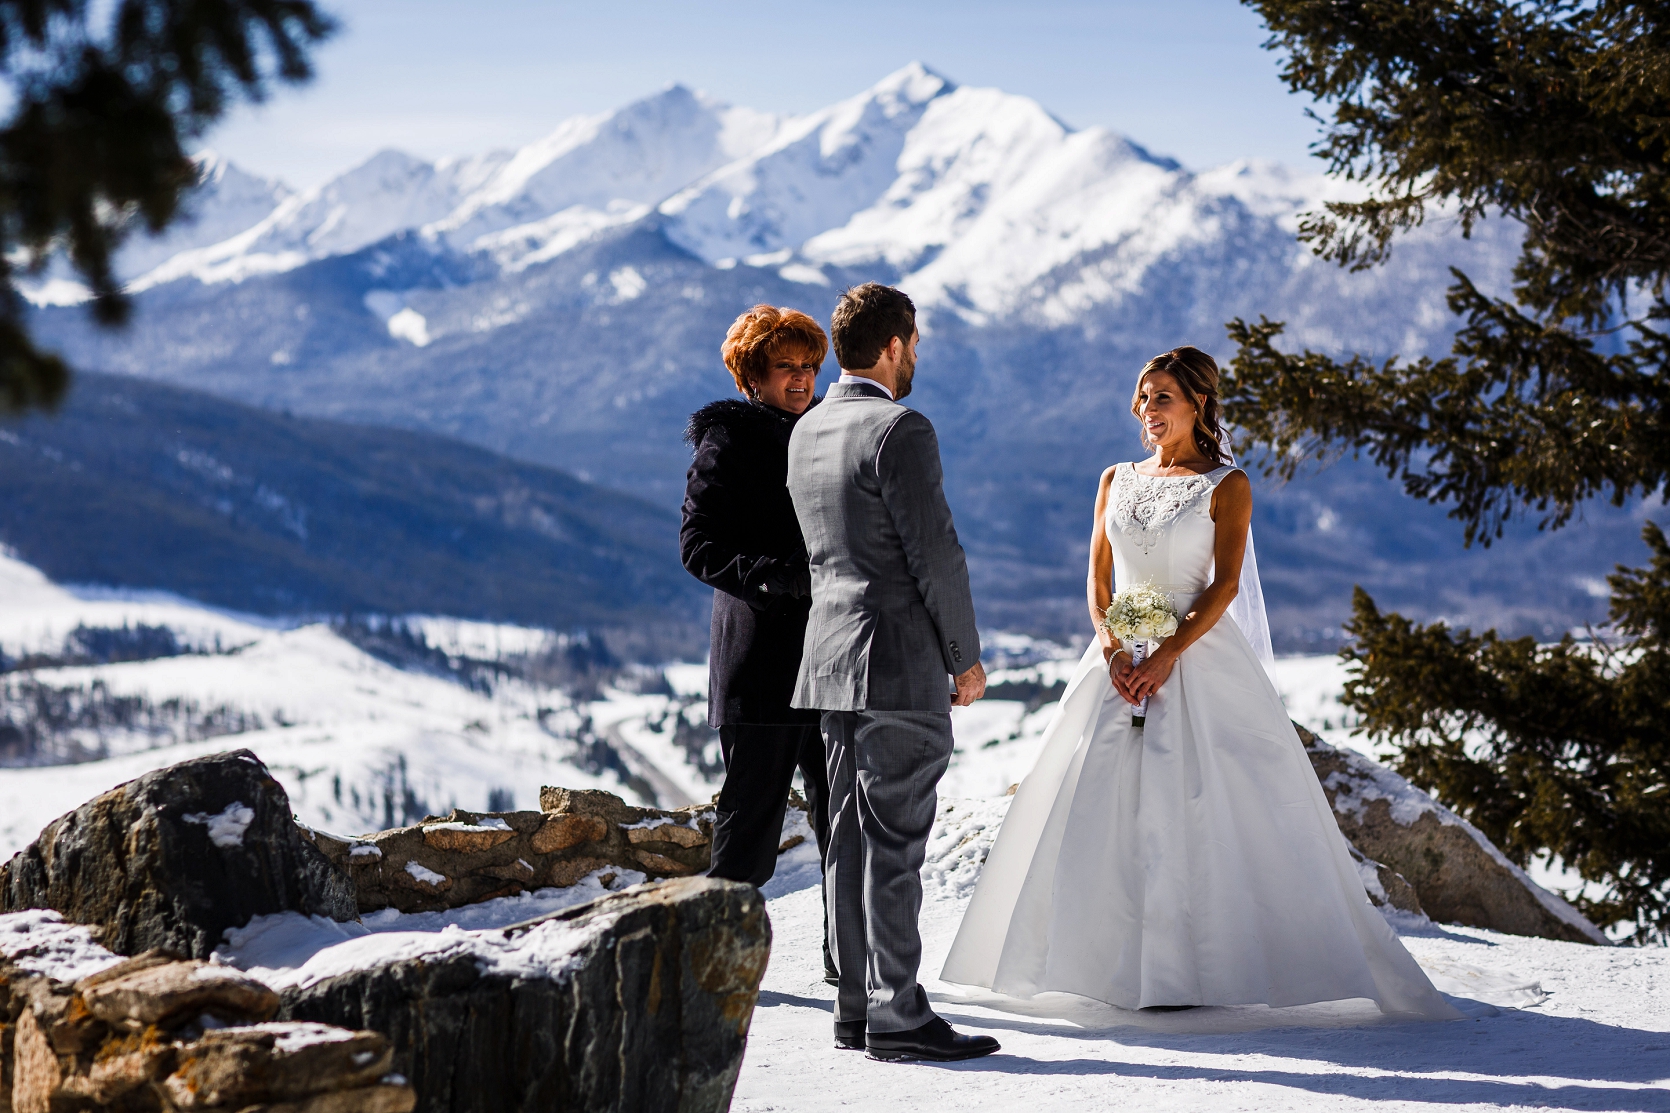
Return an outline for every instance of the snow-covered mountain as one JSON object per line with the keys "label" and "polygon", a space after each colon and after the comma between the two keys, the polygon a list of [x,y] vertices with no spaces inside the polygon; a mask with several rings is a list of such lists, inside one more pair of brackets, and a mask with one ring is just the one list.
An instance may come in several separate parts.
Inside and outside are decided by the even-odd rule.
{"label": "snow-covered mountain", "polygon": [[[899,284],[918,300],[925,339],[914,404],[939,427],[953,506],[973,563],[980,605],[996,626],[1059,633],[1080,630],[1084,504],[1102,467],[1137,451],[1127,411],[1131,377],[1148,356],[1185,342],[1228,357],[1222,324],[1233,316],[1287,320],[1290,341],[1327,350],[1410,355],[1445,351],[1454,322],[1442,300],[1455,264],[1487,290],[1504,290],[1519,237],[1513,224],[1488,220],[1465,241],[1438,219],[1400,245],[1389,265],[1358,275],[1318,261],[1294,240],[1297,215],[1343,188],[1324,177],[1246,160],[1196,173],[1102,128],[1072,129],[1028,97],[958,85],[914,64],[835,106],[788,119],[731,107],[677,85],[605,116],[571,119],[523,150],[433,164],[389,151],[312,192],[279,198],[238,234],[180,251],[137,278],[138,313],[122,334],[98,333],[75,308],[43,307],[36,326],[79,366],[169,380],[270,408],[441,432],[677,506],[688,456],[679,435],[692,409],[734,389],[715,356],[737,312],[764,300],[826,317],[840,288],[870,278]],[[1341,469],[1261,496],[1261,551],[1285,562],[1270,575],[1281,640],[1313,645],[1345,615],[1353,581],[1416,613],[1541,631],[1601,617],[1587,547],[1570,531],[1481,556],[1460,551],[1458,530],[1362,469]],[[1590,516],[1627,541],[1639,523],[1603,509]],[[206,184],[196,203],[210,211],[231,173]]]}
{"label": "snow-covered mountain", "polygon": [[1257,175],[1246,167],[1201,178],[1100,127],[1075,132],[1033,100],[994,89],[962,88],[916,64],[892,75],[865,93],[789,124],[772,144],[692,185],[661,205],[669,239],[712,264],[737,259],[789,265],[800,280],[822,281],[821,266],[863,267],[884,261],[919,302],[984,322],[1027,310],[1052,323],[1066,322],[1136,286],[1156,259],[1224,233],[1215,210],[1230,197],[1285,218],[1327,190],[1325,180]]}
{"label": "snow-covered mountain", "polygon": [[1340,188],[1323,177],[1242,162],[1197,175],[1102,128],[1072,130],[1028,97],[958,85],[914,63],[854,97],[803,117],[785,118],[727,105],[678,85],[608,114],[573,118],[519,151],[432,163],[387,150],[305,195],[273,192],[266,209],[246,203],[249,177],[213,160],[198,197],[217,214],[213,229],[230,229],[222,209],[254,217],[228,235],[210,241],[207,222],[180,237],[135,244],[123,264],[138,291],[188,277],[211,284],[290,270],[314,260],[348,253],[409,229],[451,250],[487,256],[497,269],[516,270],[551,259],[609,229],[656,216],[670,242],[719,268],[745,262],[775,268],[789,281],[829,284],[827,269],[884,266],[921,302],[982,322],[1029,311],[1050,324],[1069,323],[1097,304],[1116,302],[1160,259],[1225,235],[1225,208],[1283,222]]}
{"label": "snow-covered mountain", "polygon": [[[186,277],[211,284],[290,270],[313,260],[353,252],[399,231],[416,229],[457,249],[481,251],[507,266],[526,265],[554,243],[573,245],[575,237],[645,215],[653,205],[696,178],[769,142],[782,123],[778,116],[730,106],[677,84],[613,113],[573,118],[521,150],[430,162],[388,149],[307,193],[278,195],[251,219],[213,239],[148,245],[147,263],[166,245],[177,250],[143,268],[124,263],[139,291]],[[216,207],[235,184],[223,181],[225,163],[212,162],[197,195]]]}
{"label": "snow-covered mountain", "polygon": [[[200,156],[202,183],[188,201],[188,218],[159,237],[135,235],[118,259],[134,293],[186,279],[212,285],[289,271],[314,261],[352,253],[400,232],[413,232],[438,248],[483,257],[494,271],[513,272],[549,260],[611,229],[655,217],[669,241],[720,269],[745,262],[774,268],[789,281],[828,285],[827,269],[884,266],[921,302],[983,321],[1030,308],[1052,324],[1071,320],[1095,303],[1116,300],[1157,258],[1224,232],[1213,210],[1226,201],[1280,221],[1338,189],[1323,177],[1242,162],[1197,176],[1102,128],[1073,131],[1032,100],[993,89],[963,88],[915,63],[852,98],[802,117],[784,117],[728,105],[678,84],[611,113],[574,117],[520,150],[432,162],[387,149],[305,194],[245,172],[211,152]],[[36,283],[27,290],[38,303],[74,301],[61,281],[47,297]]]}
{"label": "snow-covered mountain", "polygon": [[159,236],[140,235],[130,239],[118,257],[119,272],[128,280],[139,278],[175,256],[229,240],[257,224],[292,196],[293,191],[283,183],[248,173],[210,150],[197,156],[201,186],[186,199],[184,216]]}

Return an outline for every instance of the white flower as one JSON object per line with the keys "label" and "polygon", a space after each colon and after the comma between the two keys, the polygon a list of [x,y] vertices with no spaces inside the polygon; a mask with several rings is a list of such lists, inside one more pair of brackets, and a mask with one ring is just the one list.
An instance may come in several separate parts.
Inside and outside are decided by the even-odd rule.
{"label": "white flower", "polygon": [[1102,626],[1124,643],[1169,637],[1176,633],[1178,618],[1169,597],[1148,581],[1125,589],[1116,594],[1106,611]]}

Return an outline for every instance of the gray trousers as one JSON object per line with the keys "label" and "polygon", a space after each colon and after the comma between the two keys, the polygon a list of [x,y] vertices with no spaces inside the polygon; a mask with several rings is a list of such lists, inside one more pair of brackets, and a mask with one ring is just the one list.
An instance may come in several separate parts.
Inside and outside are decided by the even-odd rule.
{"label": "gray trousers", "polygon": [[922,952],[918,921],[922,897],[920,872],[937,805],[936,785],[947,768],[954,747],[950,715],[936,712],[825,711],[821,718],[829,775],[829,843],[825,869],[825,903],[828,910],[829,949],[840,975],[835,1012],[836,1021],[865,1020],[868,1033],[908,1032],[935,1017],[917,977]]}

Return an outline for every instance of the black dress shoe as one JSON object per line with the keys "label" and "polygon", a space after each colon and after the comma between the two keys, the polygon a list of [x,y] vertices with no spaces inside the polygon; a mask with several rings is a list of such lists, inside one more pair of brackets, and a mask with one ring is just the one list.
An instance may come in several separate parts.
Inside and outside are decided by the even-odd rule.
{"label": "black dress shoe", "polygon": [[840,1049],[866,1050],[865,1020],[847,1021],[836,1020],[834,1024],[835,1040],[835,1048]]}
{"label": "black dress shoe", "polygon": [[903,1032],[889,1033],[867,1033],[866,1046],[869,1058],[886,1061],[917,1059],[936,1061],[955,1061],[987,1055],[1000,1050],[1000,1044],[993,1037],[958,1034],[944,1019],[936,1017],[918,1028]]}

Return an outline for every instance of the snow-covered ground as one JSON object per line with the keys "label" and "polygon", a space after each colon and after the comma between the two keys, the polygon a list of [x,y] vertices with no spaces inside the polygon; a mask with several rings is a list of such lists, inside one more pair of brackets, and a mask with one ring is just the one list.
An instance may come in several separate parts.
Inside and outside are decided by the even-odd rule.
{"label": "snow-covered ground", "polygon": [[[942,983],[937,975],[1008,801],[944,799],[925,869],[923,980],[937,1011],[963,1030],[996,1035],[1004,1049],[991,1057],[959,1064],[885,1064],[831,1046],[832,989],[821,981],[821,911],[816,854],[807,842],[781,856],[777,876],[765,887],[774,940],[732,1109],[740,1111],[869,1109],[1068,1110],[1393,1110],[1537,1108],[1670,1111],[1670,950],[1594,947],[1398,920],[1393,923],[1434,981],[1469,1017],[1449,1023],[1400,1023],[1381,1017],[1367,1001],[1284,1009],[1208,1008],[1169,1014],[1133,1013],[1061,994],[1019,1002]],[[387,910],[348,926],[291,914],[262,918],[230,935],[216,956],[279,987],[308,983],[377,959],[465,951],[492,963],[505,945],[497,929],[601,894],[591,878],[569,890],[546,890],[448,912],[404,916]]]}
{"label": "snow-covered ground", "polygon": [[1020,1002],[969,992],[936,979],[966,905],[981,837],[970,828],[995,821],[1000,802],[945,800],[925,874],[923,980],[937,1011],[962,1030],[996,1036],[1004,1049],[991,1057],[958,1064],[888,1064],[831,1048],[833,989],[821,981],[821,915],[815,856],[800,850],[766,889],[775,939],[733,1108],[748,1113],[881,1107],[899,1110],[1384,1110],[1539,1108],[1670,1111],[1670,950],[1592,947],[1463,928],[1395,923],[1411,951],[1444,992],[1496,1005],[1467,1020],[1436,1024],[1388,1022],[1365,1001],[1290,1009],[1210,1008],[1165,1014],[1133,1013],[1061,994]]}
{"label": "snow-covered ground", "polygon": [[[888,1106],[898,1109],[1395,1109],[1535,1107],[1670,1111],[1670,949],[1590,947],[1403,920],[1393,924],[1442,990],[1472,1002],[1472,1019],[1444,1024],[1389,1023],[1363,1002],[1292,1009],[1206,1009],[1150,1017],[1063,996],[1022,1003],[968,993],[935,979],[1009,799],[1004,794],[1032,764],[1052,705],[993,699],[956,712],[957,744],[925,873],[923,979],[938,1009],[962,1028],[994,1034],[1005,1044],[1000,1055],[959,1065],[883,1064],[830,1047],[832,989],[820,981],[818,864],[809,841],[784,854],[766,891],[775,939],[734,1107],[749,1111]],[[291,625],[216,612],[174,598],[65,590],[22,563],[0,556],[0,653],[53,652],[76,626],[164,625],[200,653],[112,665],[47,668],[5,675],[63,688],[101,683],[114,692],[234,707],[260,719],[260,729],[194,741],[116,731],[101,740],[111,757],[79,764],[0,769],[0,857],[19,850],[49,821],[105,788],[195,754],[248,746],[273,768],[305,822],[349,834],[381,827],[415,803],[432,812],[504,801],[531,808],[541,784],[598,787],[634,796],[617,772],[586,765],[585,748],[601,738],[668,804],[708,797],[717,786],[674,740],[673,715],[701,721],[705,667],[669,665],[666,695],[607,690],[594,702],[512,681],[480,693],[442,676],[402,670],[369,656],[322,625]],[[378,914],[353,927],[281,917],[252,924],[229,940],[222,956],[282,983],[384,950],[474,946],[474,936],[601,893],[594,881],[437,915]],[[1336,657],[1279,660],[1276,681],[1295,717],[1335,742],[1349,742],[1349,719],[1338,698],[1344,672]],[[412,624],[447,652],[487,658],[537,649],[546,632],[427,617]],[[1071,659],[994,671],[992,681],[1049,685],[1072,671]]]}

